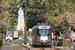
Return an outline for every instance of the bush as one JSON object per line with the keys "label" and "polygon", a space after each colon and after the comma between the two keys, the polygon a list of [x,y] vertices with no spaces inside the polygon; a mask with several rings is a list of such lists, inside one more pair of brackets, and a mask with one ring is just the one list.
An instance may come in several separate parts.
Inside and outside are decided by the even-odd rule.
{"label": "bush", "polygon": [[63,41],[58,41],[58,46],[63,46]]}
{"label": "bush", "polygon": [[[30,32],[28,30],[28,35],[30,35]],[[32,36],[32,31],[31,34]]]}
{"label": "bush", "polygon": [[3,44],[3,40],[1,38],[0,41],[0,49],[2,45]]}
{"label": "bush", "polygon": [[[63,41],[58,41],[58,46],[63,46]],[[64,47],[67,47],[69,42],[65,41],[64,42]]]}
{"label": "bush", "polygon": [[64,46],[67,47],[69,43],[70,42],[64,41]]}

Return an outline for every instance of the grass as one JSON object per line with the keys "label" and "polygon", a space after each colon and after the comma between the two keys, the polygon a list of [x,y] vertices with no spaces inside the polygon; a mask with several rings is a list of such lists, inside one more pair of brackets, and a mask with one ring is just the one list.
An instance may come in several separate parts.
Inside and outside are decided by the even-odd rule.
{"label": "grass", "polygon": [[33,41],[27,41],[27,43],[31,43]]}
{"label": "grass", "polygon": [[25,41],[21,40],[12,40],[11,43],[23,43]]}
{"label": "grass", "polygon": [[[22,40],[12,40],[11,43],[24,43],[24,41]],[[31,43],[33,41],[27,41],[27,43]]]}

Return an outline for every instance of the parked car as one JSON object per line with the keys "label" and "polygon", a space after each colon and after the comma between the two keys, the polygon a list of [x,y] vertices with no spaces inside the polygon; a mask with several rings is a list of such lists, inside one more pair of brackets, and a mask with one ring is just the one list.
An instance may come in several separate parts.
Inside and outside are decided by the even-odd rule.
{"label": "parked car", "polygon": [[[17,41],[18,40],[26,40],[22,37],[18,37]],[[30,40],[28,39],[27,39],[28,41]]]}
{"label": "parked car", "polygon": [[18,40],[24,40],[24,38],[22,37],[18,37],[17,41]]}
{"label": "parked car", "polygon": [[72,37],[72,42],[75,42],[75,36]]}
{"label": "parked car", "polygon": [[66,41],[70,42],[70,37],[64,37],[64,41]]}
{"label": "parked car", "polygon": [[9,42],[13,40],[13,36],[11,35],[7,35],[6,37],[6,41],[8,41]]}

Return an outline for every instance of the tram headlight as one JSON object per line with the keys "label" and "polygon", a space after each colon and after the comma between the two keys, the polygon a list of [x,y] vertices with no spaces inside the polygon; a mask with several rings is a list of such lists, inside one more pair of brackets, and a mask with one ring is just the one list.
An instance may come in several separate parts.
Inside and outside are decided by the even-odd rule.
{"label": "tram headlight", "polygon": [[43,41],[42,39],[41,41]]}
{"label": "tram headlight", "polygon": [[46,41],[48,41],[47,39]]}

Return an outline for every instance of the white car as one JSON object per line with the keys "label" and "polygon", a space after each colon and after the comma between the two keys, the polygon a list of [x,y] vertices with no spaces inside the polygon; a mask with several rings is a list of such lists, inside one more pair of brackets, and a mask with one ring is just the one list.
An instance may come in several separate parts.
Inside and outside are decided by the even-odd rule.
{"label": "white car", "polygon": [[7,35],[6,37],[6,41],[8,41],[8,42],[13,40],[13,36],[11,35]]}

